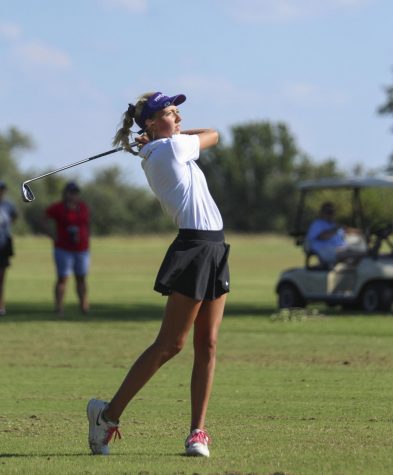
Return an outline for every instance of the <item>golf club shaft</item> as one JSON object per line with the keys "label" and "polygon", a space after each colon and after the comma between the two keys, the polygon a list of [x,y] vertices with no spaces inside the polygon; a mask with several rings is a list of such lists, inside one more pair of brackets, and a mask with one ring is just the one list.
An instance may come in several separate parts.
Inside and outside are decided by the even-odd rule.
{"label": "golf club shaft", "polygon": [[[119,147],[96,155],[79,161],[65,166],[60,168],[44,174],[33,178],[24,182],[26,184],[51,175],[62,171],[76,166],[87,162],[116,152],[120,151],[125,149],[123,147]],[[135,146],[139,143],[135,142],[129,145],[132,147]]]}

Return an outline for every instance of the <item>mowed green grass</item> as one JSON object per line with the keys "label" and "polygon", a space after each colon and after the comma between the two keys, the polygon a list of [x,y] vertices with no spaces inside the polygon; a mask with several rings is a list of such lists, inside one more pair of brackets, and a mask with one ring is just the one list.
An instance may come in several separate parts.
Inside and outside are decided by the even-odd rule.
{"label": "mowed green grass", "polygon": [[172,236],[94,239],[92,243],[92,264],[89,282],[92,309],[88,317],[79,314],[71,281],[68,288],[66,315],[62,320],[51,313],[54,275],[49,241],[43,238],[16,238],[16,255],[7,280],[8,315],[0,320],[0,474],[195,474],[386,475],[392,473],[393,320],[390,315],[361,316],[319,307],[304,314],[302,319],[288,320],[277,315],[274,288],[280,270],[303,263],[301,254],[288,239],[273,236],[227,236],[231,246],[230,262],[232,278],[226,313],[220,335],[216,378],[208,415],[207,427],[213,440],[210,459],[186,458],[183,454],[183,442],[189,427],[189,384],[192,355],[191,338],[182,353],[163,367],[128,407],[121,421],[122,438],[111,445],[111,457],[94,457],[88,454],[85,405],[90,397],[111,398],[132,362],[154,338],[158,330],[165,298],[151,291],[156,271]]}

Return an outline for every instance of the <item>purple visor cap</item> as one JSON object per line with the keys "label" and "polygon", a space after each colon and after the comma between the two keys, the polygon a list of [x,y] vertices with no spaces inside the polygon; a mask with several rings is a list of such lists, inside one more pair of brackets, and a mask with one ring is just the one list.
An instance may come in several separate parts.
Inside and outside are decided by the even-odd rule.
{"label": "purple visor cap", "polygon": [[141,114],[139,118],[134,120],[143,131],[145,128],[145,121],[153,116],[155,112],[163,109],[171,105],[179,105],[186,101],[186,96],[183,94],[172,96],[167,96],[160,92],[156,92],[148,99],[143,108]]}

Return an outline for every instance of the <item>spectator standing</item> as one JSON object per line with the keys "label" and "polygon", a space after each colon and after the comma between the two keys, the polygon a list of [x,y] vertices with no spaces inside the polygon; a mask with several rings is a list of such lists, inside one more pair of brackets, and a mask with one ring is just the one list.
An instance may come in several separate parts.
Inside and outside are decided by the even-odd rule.
{"label": "spectator standing", "polygon": [[[77,294],[82,313],[87,314],[89,310],[89,305],[87,293],[87,276],[90,262],[89,241],[89,233],[90,214],[86,203],[81,200],[79,186],[74,182],[69,182],[64,186],[62,200],[53,204],[46,209],[45,216],[45,230],[49,236],[53,238],[54,246],[54,258],[57,275],[55,286],[55,312],[61,316],[64,312],[64,299],[68,277],[73,273],[75,277]],[[55,224],[55,234],[51,232],[48,220],[53,220]]]}
{"label": "spectator standing", "polygon": [[13,256],[13,243],[11,233],[11,224],[17,219],[17,214],[15,206],[9,201],[5,197],[7,190],[6,182],[0,181],[0,316],[6,315],[5,299],[4,294],[4,289],[6,269],[10,264],[10,257]]}

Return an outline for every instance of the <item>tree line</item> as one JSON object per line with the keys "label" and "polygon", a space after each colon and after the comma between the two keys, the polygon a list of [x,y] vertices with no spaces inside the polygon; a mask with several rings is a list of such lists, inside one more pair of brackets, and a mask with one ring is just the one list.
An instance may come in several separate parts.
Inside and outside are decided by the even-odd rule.
{"label": "tree line", "polygon": [[[220,142],[217,146],[202,153],[199,163],[206,176],[210,190],[222,213],[226,229],[238,232],[286,232],[291,228],[297,195],[296,185],[300,180],[345,175],[334,158],[328,158],[322,162],[317,163],[299,147],[288,126],[281,122],[260,121],[233,126],[229,143]],[[149,233],[174,230],[174,225],[162,211],[158,202],[149,189],[125,183],[120,168],[112,167],[98,172],[91,179],[82,183],[83,197],[92,211],[92,233],[96,235]],[[34,183],[34,191],[40,199],[28,206],[22,203],[20,197],[20,184],[27,178],[18,165],[18,152],[32,149],[32,138],[12,126],[6,132],[0,132],[0,179],[7,182],[11,197],[17,205],[20,217],[14,231],[18,233],[41,233],[41,218],[46,207],[59,198],[66,181],[60,173]],[[387,101],[377,110],[381,114],[393,114],[393,87],[386,87]],[[354,173],[363,173],[362,168],[358,166]]]}
{"label": "tree line", "polygon": [[[295,184],[298,180],[328,175],[332,176],[340,174],[335,161],[331,159],[316,165],[311,159],[300,152],[286,124],[262,122],[237,126],[232,128],[233,142],[227,145],[222,143],[202,154],[199,163],[205,174],[212,194],[219,206],[227,229],[242,232],[283,231],[287,228],[296,192]],[[148,189],[126,183],[119,168],[111,167],[98,171],[92,178],[82,184],[82,195],[92,211],[92,233],[98,235],[159,232],[174,229],[174,225],[162,211],[159,202]],[[66,182],[64,176],[57,174],[34,182],[34,192],[39,198],[30,205],[22,203],[20,197],[20,184],[27,178],[18,166],[17,157],[19,151],[32,149],[32,139],[14,127],[4,133],[0,133],[0,160],[1,174],[0,179],[8,183],[9,193],[17,206],[21,217],[15,229],[17,233],[41,233],[41,219],[46,207],[59,198]]]}

